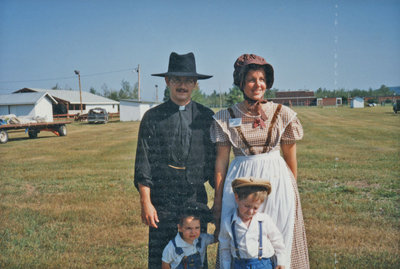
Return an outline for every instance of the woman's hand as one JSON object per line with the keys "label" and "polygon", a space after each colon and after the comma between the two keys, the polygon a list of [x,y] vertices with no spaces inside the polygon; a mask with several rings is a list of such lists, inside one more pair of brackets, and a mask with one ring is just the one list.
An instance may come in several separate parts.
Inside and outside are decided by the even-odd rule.
{"label": "woman's hand", "polygon": [[218,207],[216,203],[214,203],[214,205],[212,209],[214,219],[215,227],[214,236],[215,240],[217,240],[219,235],[220,228],[221,216],[221,208],[220,204]]}

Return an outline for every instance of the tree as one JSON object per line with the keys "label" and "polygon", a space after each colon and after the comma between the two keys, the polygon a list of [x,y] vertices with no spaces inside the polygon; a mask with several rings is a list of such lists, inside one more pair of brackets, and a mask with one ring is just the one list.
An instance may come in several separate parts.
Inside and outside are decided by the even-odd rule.
{"label": "tree", "polygon": [[51,88],[53,90],[59,90],[60,88],[57,82],[56,85]]}
{"label": "tree", "polygon": [[138,83],[137,81],[134,85],[133,89],[133,93],[131,98],[133,99],[137,99],[139,98],[138,89],[139,91],[138,87]]}
{"label": "tree", "polygon": [[191,99],[192,97],[192,100],[199,103],[204,104],[205,99],[204,95],[201,91],[199,87],[199,85],[197,82],[196,85],[192,92]]}
{"label": "tree", "polygon": [[243,95],[240,89],[236,86],[233,86],[235,87],[229,89],[228,97],[227,98],[226,102],[228,106],[231,106],[235,104],[243,101],[244,100]]}
{"label": "tree", "polygon": [[121,83],[121,88],[118,94],[119,99],[137,99],[137,91],[136,94],[135,96],[135,91],[133,87],[132,88],[130,84],[128,81],[122,80]]}
{"label": "tree", "polygon": [[395,92],[386,86],[382,84],[380,88],[376,90],[377,94],[377,96],[392,96]]}
{"label": "tree", "polygon": [[108,88],[108,86],[104,83],[101,87],[101,88],[103,92],[103,96],[108,98],[110,96],[111,92]]}
{"label": "tree", "polygon": [[267,90],[266,91],[264,95],[264,98],[268,100],[270,98],[275,98],[276,96],[276,92],[279,90],[274,88],[273,89]]}
{"label": "tree", "polygon": [[103,96],[110,99],[117,101],[119,101],[119,94],[118,92],[114,90],[110,90],[106,84],[104,83],[101,88],[102,88],[103,92]]}
{"label": "tree", "polygon": [[207,106],[214,107],[218,107],[220,102],[220,98],[219,94],[217,94],[216,90],[214,90],[211,95],[207,96],[206,94],[205,97],[205,103]]}
{"label": "tree", "polygon": [[89,91],[89,92],[93,94],[97,94],[96,90],[92,87],[91,87]]}
{"label": "tree", "polygon": [[165,102],[169,100],[170,94],[170,90],[168,86],[166,86],[164,91],[164,95],[163,100]]}

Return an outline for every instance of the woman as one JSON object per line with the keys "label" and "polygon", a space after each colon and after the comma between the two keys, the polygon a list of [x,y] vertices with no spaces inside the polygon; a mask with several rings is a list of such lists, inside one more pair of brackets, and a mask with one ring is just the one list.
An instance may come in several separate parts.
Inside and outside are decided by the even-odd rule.
{"label": "woman", "polygon": [[[272,193],[258,211],[269,214],[283,234],[288,258],[291,257],[291,262],[289,268],[309,268],[308,253],[303,219],[299,195],[296,182],[297,174],[296,141],[302,138],[303,134],[302,126],[297,118],[296,113],[287,107],[269,102],[263,99],[265,91],[272,87],[274,79],[273,67],[261,57],[253,54],[244,54],[237,59],[234,65],[234,84],[240,88],[244,95],[244,101],[224,110],[219,111],[214,117],[215,121],[211,130],[212,141],[217,143],[217,156],[215,168],[215,189],[214,212],[218,231],[220,219],[226,217],[235,206],[231,183],[236,178],[250,176],[271,181]],[[228,169],[231,146],[233,150],[235,157]],[[283,159],[280,154],[280,148],[282,151]]]}

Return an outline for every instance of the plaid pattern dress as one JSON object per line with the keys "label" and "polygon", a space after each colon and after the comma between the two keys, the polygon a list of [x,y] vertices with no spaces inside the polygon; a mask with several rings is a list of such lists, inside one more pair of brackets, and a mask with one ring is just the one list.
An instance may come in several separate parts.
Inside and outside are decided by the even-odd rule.
{"label": "plaid pattern dress", "polygon": [[[290,268],[309,268],[308,251],[303,217],[297,183],[292,173],[281,156],[280,151],[280,144],[292,144],[303,137],[303,129],[294,111],[285,106],[280,107],[272,102],[268,102],[261,105],[267,116],[266,128],[253,127],[254,120],[260,117],[248,114],[244,103],[235,104],[231,109],[236,119],[241,118],[240,130],[235,127],[228,110],[221,110],[214,117],[215,121],[211,128],[211,140],[219,145],[232,145],[235,158],[231,163],[225,179],[221,218],[230,217],[225,215],[235,206],[234,196],[230,183],[237,177],[248,176],[269,180],[272,186],[272,193],[264,203],[259,210],[270,215],[275,220],[276,224],[283,234],[287,250],[287,256],[290,256]],[[216,268],[220,268],[218,259]],[[266,139],[270,133],[270,139]],[[243,137],[247,142],[243,141]]]}

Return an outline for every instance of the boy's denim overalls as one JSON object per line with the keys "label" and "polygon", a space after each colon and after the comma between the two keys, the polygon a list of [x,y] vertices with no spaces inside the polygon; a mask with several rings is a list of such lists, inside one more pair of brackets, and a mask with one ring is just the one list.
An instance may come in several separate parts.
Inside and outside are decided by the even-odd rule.
{"label": "boy's denim overalls", "polygon": [[[182,262],[178,265],[177,269],[201,269],[203,268],[200,255],[199,250],[201,247],[201,238],[199,238],[197,244],[196,243],[197,252],[194,254],[187,256],[183,257]],[[182,248],[176,246],[175,237],[172,241],[175,248],[175,252],[179,255],[183,254],[183,252]]]}

